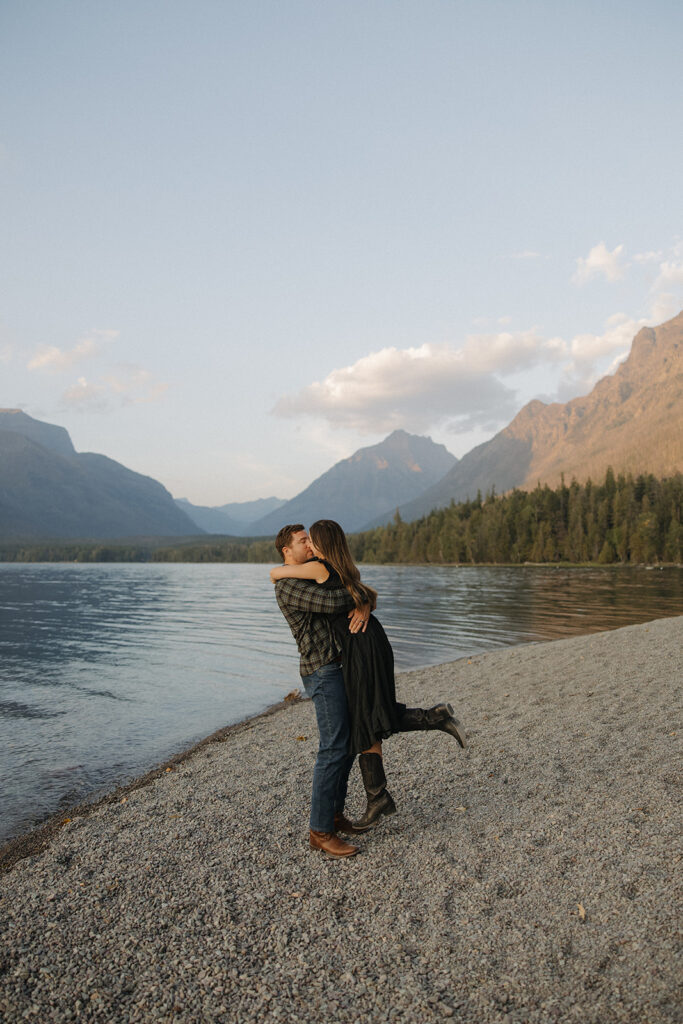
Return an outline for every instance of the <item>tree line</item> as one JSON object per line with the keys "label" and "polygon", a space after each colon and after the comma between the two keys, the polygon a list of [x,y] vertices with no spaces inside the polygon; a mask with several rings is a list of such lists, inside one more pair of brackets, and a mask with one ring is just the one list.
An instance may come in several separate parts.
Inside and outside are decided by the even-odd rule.
{"label": "tree line", "polygon": [[[516,489],[500,497],[493,491],[433,512],[415,522],[404,522],[397,512],[391,524],[349,536],[349,545],[357,562],[381,564],[492,564],[553,563],[642,564],[681,563],[683,559],[683,473],[660,480],[649,474],[616,476],[609,468],[602,483],[562,483],[554,489],[540,483],[532,492]],[[159,538],[152,542],[53,542],[0,545],[0,561],[145,562],[236,562],[269,563],[279,560],[272,539],[227,538],[215,537],[168,543]]]}
{"label": "tree line", "polygon": [[683,550],[681,511],[683,503],[683,473],[662,480],[650,475],[617,475],[609,468],[602,483],[563,483],[554,489],[540,483],[532,492],[516,489],[500,497],[493,492],[434,511],[420,520],[404,523],[397,513],[392,524],[353,536],[349,541],[355,560],[370,563],[568,563],[628,564],[681,563]]}
{"label": "tree line", "polygon": [[90,563],[148,563],[152,562],[213,563],[267,563],[277,561],[277,553],[272,539],[254,539],[214,538],[202,541],[193,536],[192,541],[177,541],[172,544],[164,544],[162,540],[134,542],[51,541],[0,544],[0,562],[67,562]]}

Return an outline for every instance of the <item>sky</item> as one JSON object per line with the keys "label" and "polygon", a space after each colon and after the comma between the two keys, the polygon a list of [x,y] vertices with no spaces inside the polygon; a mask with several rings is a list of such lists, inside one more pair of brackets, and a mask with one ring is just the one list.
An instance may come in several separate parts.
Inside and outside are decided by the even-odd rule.
{"label": "sky", "polygon": [[2,0],[0,10],[0,405],[67,428],[78,451],[97,451],[161,481],[174,495],[204,506],[296,494],[337,461],[401,428],[431,437],[459,457],[503,428],[529,400],[563,401],[588,392],[598,378],[615,370],[640,327],[662,323],[683,309],[683,62],[683,4],[667,0],[571,3],[501,0]]}

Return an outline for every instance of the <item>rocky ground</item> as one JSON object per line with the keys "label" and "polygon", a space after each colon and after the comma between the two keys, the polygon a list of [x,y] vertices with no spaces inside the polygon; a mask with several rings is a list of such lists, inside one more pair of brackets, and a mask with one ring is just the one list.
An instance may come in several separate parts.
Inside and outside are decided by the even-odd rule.
{"label": "rocky ground", "polygon": [[[465,753],[444,733],[400,735],[385,743],[387,775],[400,812],[360,839],[361,855],[337,862],[307,849],[307,817],[316,735],[313,707],[304,700],[225,732],[144,782],[54,825],[42,841],[15,846],[0,884],[0,1013],[7,1021],[190,1022],[429,1022],[445,1018],[482,1024],[501,1022],[669,1022],[681,1020],[679,939],[681,854],[676,784],[680,781],[680,686],[683,673],[683,616],[585,637],[513,648],[399,676],[399,697],[413,705],[450,699],[469,729],[470,747]],[[357,769],[352,771],[351,812],[363,806]]]}

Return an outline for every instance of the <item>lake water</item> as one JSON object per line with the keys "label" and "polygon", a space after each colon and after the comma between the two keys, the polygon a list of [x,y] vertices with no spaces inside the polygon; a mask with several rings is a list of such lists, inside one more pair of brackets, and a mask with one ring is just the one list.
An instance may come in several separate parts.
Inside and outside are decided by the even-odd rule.
{"label": "lake water", "polygon": [[[0,841],[15,836],[53,812],[135,776],[215,730],[266,708],[299,685],[298,660],[294,643],[274,599],[266,565],[144,565],[0,564]],[[378,613],[393,644],[398,669],[434,664],[498,647],[608,629],[683,612],[683,570],[364,566],[363,578],[381,593]]]}

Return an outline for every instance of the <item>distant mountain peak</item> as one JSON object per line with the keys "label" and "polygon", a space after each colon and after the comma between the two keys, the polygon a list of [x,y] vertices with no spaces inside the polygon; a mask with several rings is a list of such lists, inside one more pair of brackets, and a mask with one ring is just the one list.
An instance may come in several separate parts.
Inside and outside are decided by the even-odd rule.
{"label": "distant mountain peak", "polygon": [[531,489],[539,482],[554,486],[562,479],[584,481],[589,477],[602,478],[609,465],[617,472],[652,473],[665,477],[683,468],[683,311],[659,327],[644,327],[635,335],[628,358],[613,373],[600,379],[589,394],[563,403],[545,403],[537,399],[530,401],[502,431],[464,456],[442,479],[416,499],[399,508],[402,516],[409,521],[436,508],[495,489],[499,494],[516,487]]}
{"label": "distant mountain peak", "polygon": [[303,522],[308,525],[317,518],[332,518],[340,522],[343,528],[350,531],[359,529],[386,508],[394,508],[415,496],[442,477],[458,461],[443,445],[437,444],[429,438],[410,434],[404,430],[395,430],[382,441],[360,449],[337,463],[314,481],[303,491],[278,509],[258,521],[253,527],[254,534],[273,534],[285,522]]}
{"label": "distant mountain peak", "polygon": [[62,427],[36,420],[19,410],[0,410],[0,538],[5,539],[75,538],[82,539],[118,538],[143,535],[184,536],[200,532],[192,521],[176,507],[168,491],[157,481],[133,471],[102,455],[76,452],[67,431]]}
{"label": "distant mountain peak", "polygon": [[0,430],[8,431],[22,435],[46,449],[67,458],[75,456],[76,452],[68,432],[65,428],[51,424],[35,419],[19,409],[0,409]]}

